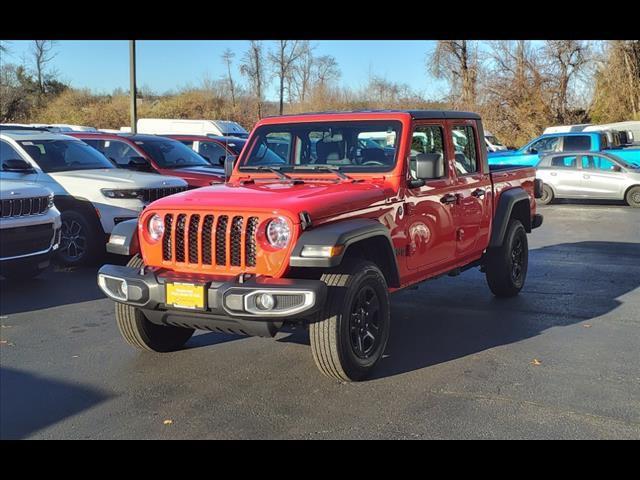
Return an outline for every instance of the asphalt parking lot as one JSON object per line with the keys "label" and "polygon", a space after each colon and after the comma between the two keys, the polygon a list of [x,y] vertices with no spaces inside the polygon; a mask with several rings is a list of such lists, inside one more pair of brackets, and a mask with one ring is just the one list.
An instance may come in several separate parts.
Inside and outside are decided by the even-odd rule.
{"label": "asphalt parking lot", "polygon": [[531,251],[528,281],[519,298],[499,300],[491,296],[482,274],[476,270],[422,284],[418,289],[397,293],[392,300],[392,332],[386,355],[371,380],[356,384],[340,384],[322,376],[314,365],[304,330],[281,333],[273,340],[201,332],[192,338],[184,351],[167,354],[139,353],[122,342],[113,317],[113,302],[103,297],[95,282],[95,267],[71,271],[51,270],[36,281],[15,285],[1,279],[0,410],[0,438],[154,438],[640,438],[640,211],[619,205],[565,204],[540,207],[546,222],[529,237]]}

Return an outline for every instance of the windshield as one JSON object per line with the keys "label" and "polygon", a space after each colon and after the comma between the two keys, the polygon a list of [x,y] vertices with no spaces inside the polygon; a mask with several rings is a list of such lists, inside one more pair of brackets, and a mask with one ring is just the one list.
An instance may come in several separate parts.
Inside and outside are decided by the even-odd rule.
{"label": "windshield", "polygon": [[44,172],[61,172],[65,171],[94,169],[115,168],[112,164],[106,157],[96,150],[88,145],[78,140],[31,140],[29,141],[18,141],[22,147]]}
{"label": "windshield", "polygon": [[272,166],[294,170],[298,167],[333,166],[347,172],[379,172],[392,170],[395,164],[397,148],[401,133],[401,123],[396,121],[336,121],[332,122],[322,122],[269,125],[258,127],[249,150],[245,156],[241,167]]}
{"label": "windshield", "polygon": [[621,165],[626,168],[631,169],[640,169],[640,163],[638,162],[625,160],[618,156],[613,154],[609,154],[609,156]]}
{"label": "windshield", "polygon": [[497,139],[495,136],[485,136],[485,137],[489,142],[491,145],[498,146],[503,146]]}
{"label": "windshield", "polygon": [[161,168],[178,168],[196,166],[210,166],[210,163],[190,148],[177,141],[165,139],[155,139],[151,140],[135,140],[135,143],[143,148]]}

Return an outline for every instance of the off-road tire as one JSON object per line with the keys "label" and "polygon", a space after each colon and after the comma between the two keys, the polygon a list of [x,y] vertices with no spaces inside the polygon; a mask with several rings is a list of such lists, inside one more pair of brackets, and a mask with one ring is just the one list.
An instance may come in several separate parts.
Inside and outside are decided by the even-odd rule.
{"label": "off-road tire", "polygon": [[[63,265],[71,267],[79,266],[94,263],[105,251],[105,243],[101,234],[102,233],[97,219],[91,219],[86,215],[74,210],[64,210],[61,214],[61,219],[63,224],[62,229],[60,246],[56,254],[57,260]],[[84,247],[84,253],[76,258],[70,258],[65,237],[68,233],[69,225],[74,229],[79,228],[79,231],[84,240],[81,242]],[[75,254],[70,256],[76,257]]]}
{"label": "off-road tire", "polygon": [[[528,266],[528,244],[525,228],[519,220],[511,219],[508,226],[502,246],[492,248],[488,251],[485,264],[487,281],[490,289],[496,297],[512,297],[518,294],[524,285]],[[519,274],[515,275],[517,267],[519,263]]]}
{"label": "off-road tire", "polygon": [[[328,290],[324,308],[317,321],[310,323],[309,331],[312,355],[317,366],[324,375],[345,382],[363,380],[369,375],[384,353],[389,336],[390,324],[390,310],[387,284],[381,270],[373,262],[357,259],[345,259],[341,265],[322,275],[321,280],[327,284]],[[357,322],[366,326],[369,333],[376,332],[375,340],[365,340],[359,347],[370,343],[368,355],[364,348],[360,348],[362,356],[357,356],[358,342],[353,338],[357,338],[359,329],[353,329]],[[369,309],[369,315],[353,314],[352,309],[360,310],[357,306],[363,303],[359,299],[369,299],[365,311]],[[378,306],[377,312],[373,314],[375,305],[374,296]],[[377,324],[378,330],[374,328],[373,323]]]}
{"label": "off-road tire", "polygon": [[[127,343],[141,350],[160,352],[168,352],[177,350],[183,347],[186,342],[190,339],[194,332],[192,329],[170,326],[157,325],[150,322],[139,308],[116,302],[115,313],[117,324],[122,336]],[[138,255],[134,255],[126,266],[137,268],[143,267],[143,259]]]}
{"label": "off-road tire", "polygon": [[628,190],[625,196],[626,203],[630,206],[636,208],[640,208],[640,186],[634,186]]}
{"label": "off-road tire", "polygon": [[554,194],[553,190],[550,186],[546,185],[543,185],[542,195],[538,200],[540,203],[546,205],[552,203],[554,199]]}

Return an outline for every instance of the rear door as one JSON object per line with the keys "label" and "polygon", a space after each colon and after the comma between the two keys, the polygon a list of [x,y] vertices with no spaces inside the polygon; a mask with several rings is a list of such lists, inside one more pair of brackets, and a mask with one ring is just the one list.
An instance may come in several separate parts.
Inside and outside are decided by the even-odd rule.
{"label": "rear door", "polygon": [[577,156],[569,154],[567,155],[558,155],[551,157],[550,164],[547,168],[547,174],[554,189],[558,197],[575,197],[584,196],[582,181],[582,174],[578,168]]}
{"label": "rear door", "polygon": [[449,120],[450,138],[452,149],[457,201],[454,205],[454,218],[456,225],[456,256],[460,259],[464,257],[477,255],[485,248],[489,240],[491,217],[491,199],[492,189],[489,171],[485,171],[481,147],[481,143],[476,121],[472,120]]}

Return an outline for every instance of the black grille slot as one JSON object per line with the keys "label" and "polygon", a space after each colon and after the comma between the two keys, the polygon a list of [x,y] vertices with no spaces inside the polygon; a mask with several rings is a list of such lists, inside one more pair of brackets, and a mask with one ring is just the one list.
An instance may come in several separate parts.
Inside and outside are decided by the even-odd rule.
{"label": "black grille slot", "polygon": [[214,215],[205,215],[202,232],[202,242],[201,247],[202,263],[208,265],[212,265],[212,231],[214,220]]}
{"label": "black grille slot", "polygon": [[30,197],[28,198],[5,199],[0,202],[0,218],[27,216],[46,213],[48,209],[49,197]]}
{"label": "black grille slot", "polygon": [[216,265],[226,265],[226,232],[228,221],[228,216],[224,215],[219,217],[216,227]]}
{"label": "black grille slot", "polygon": [[189,260],[189,263],[198,263],[198,230],[200,219],[200,215],[192,215],[189,220],[188,237],[189,246],[188,248],[189,252],[188,256]]}
{"label": "black grille slot", "polygon": [[243,217],[239,216],[235,216],[233,219],[231,229],[231,266],[240,266],[241,264],[242,231],[243,225]]}
{"label": "black grille slot", "polygon": [[176,262],[185,262],[185,242],[184,240],[185,232],[186,214],[179,214],[177,218],[176,224],[175,243],[175,258]]}
{"label": "black grille slot", "polygon": [[173,216],[167,213],[164,220],[165,226],[165,230],[163,236],[163,260],[168,261],[172,260],[172,232]]}
{"label": "black grille slot", "polygon": [[0,238],[0,258],[9,258],[15,256],[26,255],[43,251],[49,248],[53,239],[54,232],[52,224],[45,224],[43,225],[38,225],[3,229]]}
{"label": "black grille slot", "polygon": [[149,203],[166,196],[172,195],[187,190],[187,187],[164,187],[160,188],[151,188],[142,190],[142,198],[144,202]]}
{"label": "black grille slot", "polygon": [[256,234],[259,221],[258,217],[250,217],[247,223],[247,227],[245,241],[245,262],[247,266],[255,267],[256,263]]}

